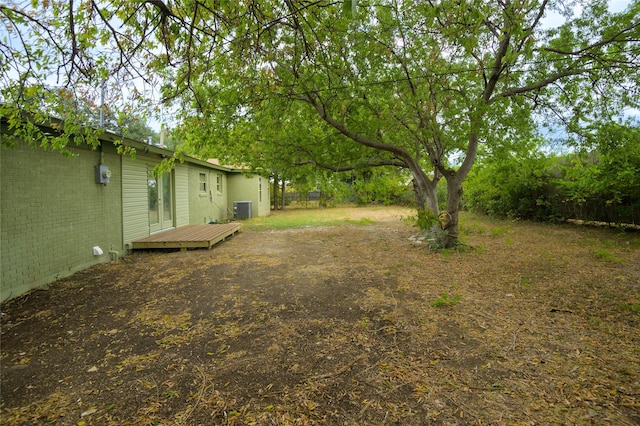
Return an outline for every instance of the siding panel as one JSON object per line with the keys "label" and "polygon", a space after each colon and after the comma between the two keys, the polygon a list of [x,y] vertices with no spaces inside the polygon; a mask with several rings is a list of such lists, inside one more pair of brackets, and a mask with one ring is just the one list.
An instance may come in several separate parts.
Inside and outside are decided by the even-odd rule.
{"label": "siding panel", "polygon": [[187,164],[177,164],[174,172],[175,180],[175,195],[176,217],[176,227],[183,226],[189,224],[189,172]]}
{"label": "siding panel", "polygon": [[123,240],[125,244],[131,243],[131,241],[148,236],[150,232],[148,214],[147,172],[147,166],[145,162],[141,161],[136,161],[126,156],[122,156],[122,165],[123,223]]}

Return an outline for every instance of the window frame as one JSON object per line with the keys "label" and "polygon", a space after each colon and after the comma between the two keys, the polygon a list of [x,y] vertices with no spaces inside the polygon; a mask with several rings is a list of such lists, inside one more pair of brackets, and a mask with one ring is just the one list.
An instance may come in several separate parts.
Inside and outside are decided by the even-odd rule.
{"label": "window frame", "polygon": [[204,194],[206,194],[208,189],[208,185],[207,174],[204,172],[199,172],[199,193]]}
{"label": "window frame", "polygon": [[223,183],[222,174],[223,173],[216,173],[216,189],[218,194],[222,194],[223,192],[223,186],[222,181]]}

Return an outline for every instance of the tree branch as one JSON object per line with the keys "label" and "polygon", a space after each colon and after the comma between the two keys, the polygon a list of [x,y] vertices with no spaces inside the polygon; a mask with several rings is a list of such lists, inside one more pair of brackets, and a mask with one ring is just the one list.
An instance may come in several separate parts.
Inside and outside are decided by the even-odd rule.
{"label": "tree branch", "polygon": [[361,164],[345,166],[335,166],[330,164],[324,163],[319,162],[314,160],[307,160],[293,163],[293,165],[297,166],[310,165],[328,170],[335,172],[342,172],[355,170],[364,169],[371,167],[392,166],[396,167],[407,168],[407,165],[403,161],[397,160],[382,160],[374,162],[366,162]]}
{"label": "tree branch", "polygon": [[74,59],[78,52],[76,35],[75,34],[74,12],[73,9],[73,0],[69,0],[69,29],[71,41],[71,56],[70,60],[71,68],[69,74],[73,73],[74,66],[75,64]]}
{"label": "tree branch", "polygon": [[560,72],[559,72],[544,79],[524,86],[510,88],[497,95],[488,101],[488,103],[492,103],[499,99],[514,96],[519,94],[538,90],[547,86],[561,79],[569,76],[582,74],[591,70],[584,68],[578,68],[576,69],[570,69]]}
{"label": "tree branch", "polygon": [[536,17],[531,25],[527,30],[531,31],[536,28],[539,23],[544,16],[545,11],[548,0],[544,0],[540,6]]}
{"label": "tree branch", "polygon": [[[30,15],[19,9],[14,9],[0,4],[0,10],[5,17],[7,17],[8,21],[10,22],[14,21],[8,16],[7,11],[11,14],[15,13],[16,14],[21,16],[45,32],[48,36],[50,41],[51,41],[58,51],[63,52],[63,47],[59,43],[51,29],[47,27],[41,22]],[[26,46],[23,42],[23,46],[27,47]]]}
{"label": "tree branch", "polygon": [[[180,20],[169,8],[163,1],[159,0],[146,0],[146,3],[152,4],[154,6],[159,9],[161,13],[164,17],[166,20],[166,17],[172,17],[177,19]],[[196,2],[196,6],[197,8],[197,4]]]}
{"label": "tree branch", "polygon": [[509,48],[511,36],[507,28],[508,26],[508,18],[505,10],[505,31],[498,47],[491,72],[484,89],[481,98],[488,102],[492,95],[503,69],[503,60],[506,55]]}
{"label": "tree branch", "polygon": [[628,32],[640,27],[640,21],[639,21],[619,31],[614,35],[607,39],[601,40],[595,43],[576,51],[570,51],[548,47],[543,48],[541,50],[553,53],[570,56],[578,56],[582,55],[591,50],[596,49],[605,45],[610,44],[616,42],[626,42],[630,40],[619,40],[618,38]]}
{"label": "tree branch", "polygon": [[375,141],[367,138],[350,130],[343,124],[339,122],[329,115],[324,105],[314,98],[309,94],[302,95],[298,95],[297,99],[305,102],[314,107],[322,119],[328,124],[350,139],[362,145],[379,150],[389,152],[406,161],[407,158],[411,158],[411,155],[404,149],[398,146]]}

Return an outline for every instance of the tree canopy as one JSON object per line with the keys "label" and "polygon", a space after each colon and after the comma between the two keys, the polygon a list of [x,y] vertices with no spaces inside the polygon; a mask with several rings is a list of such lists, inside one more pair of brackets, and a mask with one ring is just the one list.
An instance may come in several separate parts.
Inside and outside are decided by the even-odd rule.
{"label": "tree canopy", "polygon": [[[372,2],[294,0],[249,2],[212,2],[194,0],[169,2],[149,1],[139,3],[122,1],[65,3],[33,1],[42,7],[35,15],[3,6],[0,12],[18,27],[31,29],[33,36],[20,33],[22,41],[35,37],[40,47],[30,50],[24,41],[21,55],[9,56],[16,48],[2,44],[5,61],[18,63],[24,80],[6,86],[2,95],[15,103],[24,99],[40,63],[67,76],[67,87],[112,75],[136,74],[150,82],[150,76],[163,80],[162,99],[180,106],[180,133],[191,151],[224,151],[283,166],[307,163],[336,170],[384,165],[409,169],[413,177],[419,213],[433,224],[438,217],[444,246],[457,244],[459,207],[463,183],[474,163],[480,146],[495,147],[528,139],[535,133],[536,119],[563,124],[570,133],[588,140],[590,126],[611,120],[628,108],[639,108],[638,79],[640,75],[640,2],[634,0],[623,13],[609,14],[606,1],[500,0],[421,1],[391,0]],[[442,178],[447,182],[447,207],[439,211],[436,187]],[[551,27],[544,25],[546,15],[554,12],[565,19],[562,25]],[[71,41],[63,46],[54,42],[59,35]],[[47,56],[44,46],[58,55]]]}

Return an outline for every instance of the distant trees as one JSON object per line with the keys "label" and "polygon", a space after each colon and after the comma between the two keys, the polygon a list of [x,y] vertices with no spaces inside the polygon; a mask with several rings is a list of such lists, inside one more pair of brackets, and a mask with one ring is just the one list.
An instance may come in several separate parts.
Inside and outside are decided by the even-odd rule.
{"label": "distant trees", "polygon": [[337,173],[326,170],[321,170],[309,168],[289,183],[290,192],[295,192],[298,201],[306,201],[308,192],[319,192],[321,204],[326,205],[349,203],[360,205],[376,204],[385,205],[395,204],[412,205],[414,201],[410,174],[401,169],[385,169],[377,168]]}

